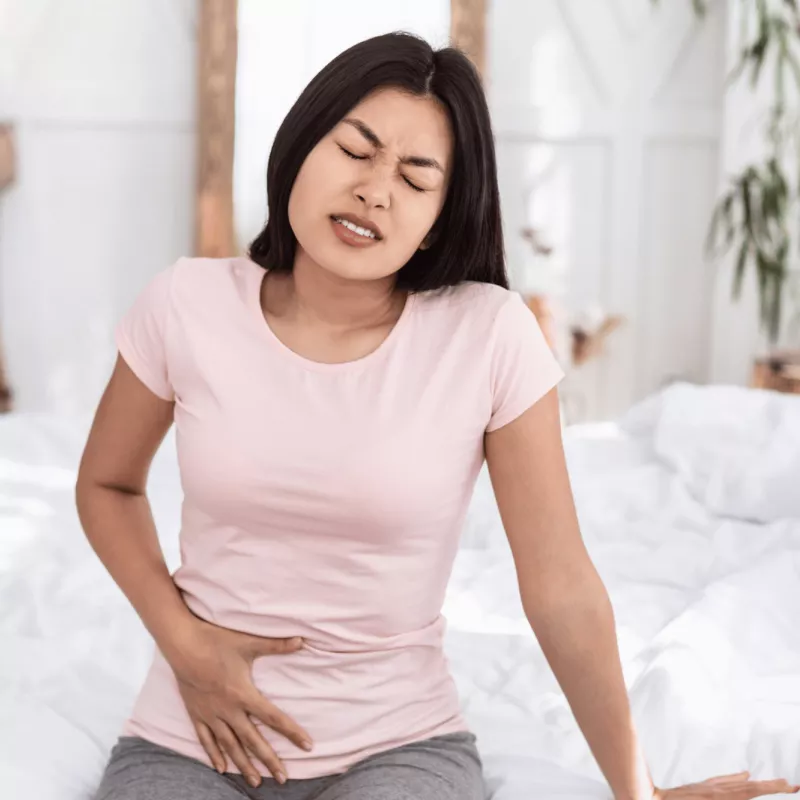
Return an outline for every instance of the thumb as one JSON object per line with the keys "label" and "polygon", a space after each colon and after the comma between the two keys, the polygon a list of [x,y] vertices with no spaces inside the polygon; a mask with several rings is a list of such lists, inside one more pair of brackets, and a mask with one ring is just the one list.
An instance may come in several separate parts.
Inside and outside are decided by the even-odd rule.
{"label": "thumb", "polygon": [[245,643],[248,651],[252,657],[264,655],[274,655],[295,652],[303,647],[303,640],[301,637],[279,638],[254,636],[256,635],[245,634],[246,638]]}

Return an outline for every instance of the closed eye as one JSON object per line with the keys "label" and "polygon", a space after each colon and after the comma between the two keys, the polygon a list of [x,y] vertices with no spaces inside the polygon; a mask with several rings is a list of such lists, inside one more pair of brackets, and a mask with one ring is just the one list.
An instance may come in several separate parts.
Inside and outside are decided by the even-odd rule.
{"label": "closed eye", "polygon": [[340,145],[338,145],[340,149],[346,155],[350,158],[357,160],[363,160],[367,158],[367,156],[358,156],[346,149]]}
{"label": "closed eye", "polygon": [[[351,159],[358,160],[364,160],[368,158],[368,156],[360,156],[353,153],[340,145],[337,145],[342,152]],[[418,192],[425,192],[426,190],[410,181],[407,177],[403,176],[403,179],[409,187]]]}

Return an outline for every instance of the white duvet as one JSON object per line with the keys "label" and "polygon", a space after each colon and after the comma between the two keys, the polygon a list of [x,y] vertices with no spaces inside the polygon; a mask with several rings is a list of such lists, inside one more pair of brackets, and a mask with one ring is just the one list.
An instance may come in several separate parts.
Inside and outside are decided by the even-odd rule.
{"label": "white duvet", "polygon": [[[633,409],[618,423],[571,428],[564,437],[584,539],[609,591],[615,610],[624,669],[638,728],[656,783],[667,786],[748,768],[756,778],[779,776],[800,783],[800,399],[736,388],[676,385]],[[89,798],[149,662],[151,645],[139,621],[88,546],[78,525],[73,502],[74,473],[89,421],[15,415],[0,420],[0,799],[75,800]],[[488,785],[495,800],[607,798],[611,797],[522,613],[513,566],[486,474],[481,474],[446,599],[448,653],[469,722],[477,734]],[[149,492],[160,531],[178,530],[180,492],[171,437],[154,463]],[[178,565],[177,540],[165,533],[162,541],[170,567]]]}

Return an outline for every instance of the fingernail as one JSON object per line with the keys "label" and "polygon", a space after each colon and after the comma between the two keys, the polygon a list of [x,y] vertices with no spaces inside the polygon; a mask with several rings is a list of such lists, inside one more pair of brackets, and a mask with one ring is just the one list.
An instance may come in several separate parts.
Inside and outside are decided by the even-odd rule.
{"label": "fingernail", "polygon": [[302,745],[305,750],[310,751],[312,748],[312,743],[310,740],[304,739],[306,740],[302,740]]}
{"label": "fingernail", "polygon": [[284,784],[286,780],[286,777],[284,773],[280,772],[276,773],[276,778],[280,784]]}
{"label": "fingernail", "polygon": [[257,788],[259,784],[259,779],[255,776],[249,776],[248,781],[252,787]]}

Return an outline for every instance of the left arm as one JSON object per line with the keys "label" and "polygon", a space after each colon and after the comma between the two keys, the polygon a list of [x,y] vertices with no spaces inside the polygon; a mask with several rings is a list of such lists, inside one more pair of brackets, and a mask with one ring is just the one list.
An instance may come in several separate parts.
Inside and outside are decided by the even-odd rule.
{"label": "left arm", "polygon": [[745,800],[766,795],[799,791],[784,779],[753,781],[746,772],[711,778],[701,782],[668,789],[654,788],[634,727],[617,646],[614,614],[609,597],[583,543],[569,482],[562,440],[557,395],[555,386],[563,375],[534,317],[519,295],[512,292],[494,319],[491,368],[492,412],[486,425],[485,453],[498,505],[514,559],[524,611],[600,768],[618,800]]}
{"label": "left arm", "polygon": [[580,729],[617,800],[652,800],[655,790],[635,732],[617,644],[614,614],[606,589],[590,559],[581,536],[569,481],[561,436],[557,391],[553,389],[514,421],[485,436],[485,452],[493,487],[514,560],[523,608],[545,656],[567,698]]}

